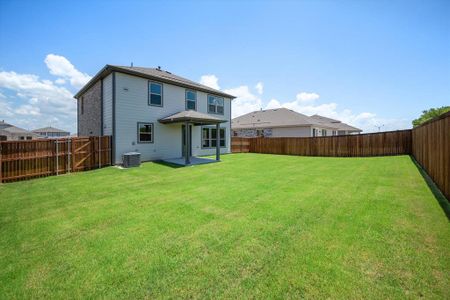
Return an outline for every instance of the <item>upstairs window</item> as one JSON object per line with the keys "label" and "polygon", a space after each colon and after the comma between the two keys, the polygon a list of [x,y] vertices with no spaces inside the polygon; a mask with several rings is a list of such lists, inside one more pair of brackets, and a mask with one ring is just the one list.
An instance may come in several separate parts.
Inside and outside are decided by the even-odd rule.
{"label": "upstairs window", "polygon": [[149,105],[156,106],[163,106],[163,88],[162,84],[154,82],[149,82]]}
{"label": "upstairs window", "polygon": [[[217,137],[216,132],[216,128],[208,127],[203,127],[202,130],[202,148],[215,148],[217,143],[216,139]],[[220,128],[220,137],[219,144],[220,142],[220,147],[225,147],[225,128]]]}
{"label": "upstairs window", "polygon": [[185,94],[186,102],[186,109],[189,110],[196,110],[197,94],[195,91],[190,90],[186,90]]}
{"label": "upstairs window", "polygon": [[138,122],[138,143],[153,143],[153,123],[148,123]]}
{"label": "upstairs window", "polygon": [[212,95],[208,95],[208,113],[222,114],[223,116],[224,112],[224,99],[221,97],[214,96]]}

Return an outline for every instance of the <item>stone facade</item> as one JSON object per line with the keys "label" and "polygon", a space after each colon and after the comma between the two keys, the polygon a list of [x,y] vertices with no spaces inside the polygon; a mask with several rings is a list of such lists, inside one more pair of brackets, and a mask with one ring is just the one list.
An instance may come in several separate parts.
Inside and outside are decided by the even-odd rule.
{"label": "stone facade", "polygon": [[98,80],[97,82],[80,97],[79,97],[77,105],[78,105],[78,136],[101,136],[101,103],[102,101],[101,80]]}
{"label": "stone facade", "polygon": [[245,129],[233,130],[233,136],[238,137],[271,137],[272,135],[272,130],[271,128],[267,128],[265,129]]}

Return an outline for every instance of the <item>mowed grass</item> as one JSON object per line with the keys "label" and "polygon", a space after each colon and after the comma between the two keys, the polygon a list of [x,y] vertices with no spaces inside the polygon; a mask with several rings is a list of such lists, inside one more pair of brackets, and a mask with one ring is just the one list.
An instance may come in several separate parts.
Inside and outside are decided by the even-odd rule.
{"label": "mowed grass", "polygon": [[224,155],[221,163],[181,168],[173,168],[155,163],[145,163],[139,168],[123,170],[113,167],[81,173],[0,185],[0,298],[299,298],[450,298],[450,228],[448,218],[409,156],[362,158],[329,158],[282,156],[255,154]]}

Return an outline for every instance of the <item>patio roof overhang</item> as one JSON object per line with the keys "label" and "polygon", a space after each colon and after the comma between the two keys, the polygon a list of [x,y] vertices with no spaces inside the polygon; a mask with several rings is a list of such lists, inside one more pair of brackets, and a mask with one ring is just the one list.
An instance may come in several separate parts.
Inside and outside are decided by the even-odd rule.
{"label": "patio roof overhang", "polygon": [[184,123],[188,122],[194,125],[204,125],[217,124],[226,122],[228,121],[212,116],[206,114],[191,110],[185,110],[187,111],[182,111],[168,116],[160,119],[158,121],[163,124]]}

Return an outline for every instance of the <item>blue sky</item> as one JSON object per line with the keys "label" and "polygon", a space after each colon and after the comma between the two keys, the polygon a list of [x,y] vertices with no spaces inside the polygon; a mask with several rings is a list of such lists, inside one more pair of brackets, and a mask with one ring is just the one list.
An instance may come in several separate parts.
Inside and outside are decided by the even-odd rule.
{"label": "blue sky", "polygon": [[107,64],[146,66],[152,67],[159,66],[174,73],[235,94],[238,98],[233,105],[235,115],[257,109],[284,106],[309,115],[315,113],[341,119],[369,131],[377,130],[375,125],[384,125],[383,130],[407,128],[412,120],[425,109],[450,104],[450,1],[191,1],[72,1],[0,1],[0,118],[28,129],[50,125],[76,131],[76,106],[71,97],[87,79]]}

